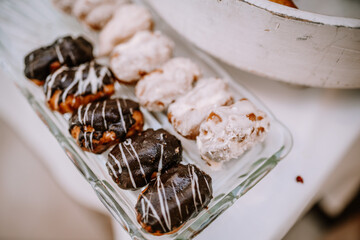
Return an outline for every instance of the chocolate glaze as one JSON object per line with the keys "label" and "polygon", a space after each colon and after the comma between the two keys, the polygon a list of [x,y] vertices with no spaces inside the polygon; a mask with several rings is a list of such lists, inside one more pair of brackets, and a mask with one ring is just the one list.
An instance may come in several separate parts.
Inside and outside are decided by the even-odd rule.
{"label": "chocolate glaze", "polygon": [[146,231],[155,235],[161,235],[165,233],[174,232],[189,219],[197,215],[201,210],[207,206],[212,198],[212,184],[211,177],[206,174],[193,165],[182,165],[180,164],[169,169],[155,179],[151,181],[147,189],[140,195],[135,208],[138,214],[137,219]]}
{"label": "chocolate glaze", "polygon": [[[69,129],[70,133],[75,126],[80,126],[80,133],[78,137],[77,142],[81,147],[91,152],[95,147],[93,144],[93,140],[100,140],[103,136],[105,132],[115,132],[116,138],[107,147],[120,141],[124,140],[129,130],[136,122],[132,115],[136,111],[140,112],[139,104],[129,99],[109,99],[104,101],[93,102],[86,105],[82,105],[72,116],[69,121],[70,128]],[[85,129],[89,126],[95,129],[93,132],[86,132]]]}
{"label": "chocolate glaze", "polygon": [[63,66],[52,74],[47,77],[44,86],[44,91],[48,100],[50,99],[56,90],[62,91],[59,97],[58,101],[59,103],[65,100],[67,95],[79,95],[84,96],[90,94],[96,94],[97,91],[102,90],[104,85],[114,84],[114,80],[111,71],[105,66],[98,64],[93,61],[79,65],[75,67],[67,67]]}
{"label": "chocolate glaze", "polygon": [[93,48],[92,44],[82,37],[81,36],[75,39],[70,36],[66,36],[58,39],[55,42],[48,46],[37,49],[29,53],[25,58],[25,68],[24,72],[26,77],[30,79],[36,79],[42,81],[44,81],[49,74],[56,69],[52,69],[51,65],[58,62],[57,68],[64,65],[69,66],[76,66],[80,64],[94,59],[92,52]]}
{"label": "chocolate glaze", "polygon": [[156,130],[148,129],[147,130],[131,137],[114,147],[109,154],[108,158],[107,167],[111,176],[121,189],[136,189],[144,186],[150,182],[152,176],[157,172],[163,171],[179,163],[182,158],[182,148],[180,140],[163,129]]}

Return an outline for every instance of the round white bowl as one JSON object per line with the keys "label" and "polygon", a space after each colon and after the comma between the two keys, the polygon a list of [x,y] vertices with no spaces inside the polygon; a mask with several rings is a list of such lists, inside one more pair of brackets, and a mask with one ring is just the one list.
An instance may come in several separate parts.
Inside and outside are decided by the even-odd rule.
{"label": "round white bowl", "polygon": [[337,88],[360,88],[360,19],[329,16],[313,13],[291,8],[265,0],[147,0],[150,4],[173,28],[197,46],[202,49],[225,62],[241,69],[274,79],[295,84],[318,87]]}

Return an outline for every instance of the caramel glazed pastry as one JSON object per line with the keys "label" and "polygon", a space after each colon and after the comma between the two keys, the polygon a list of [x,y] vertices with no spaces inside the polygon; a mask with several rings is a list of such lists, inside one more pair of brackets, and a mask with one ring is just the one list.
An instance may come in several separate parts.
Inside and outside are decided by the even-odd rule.
{"label": "caramel glazed pastry", "polygon": [[109,99],[90,103],[86,105],[81,105],[75,113],[72,116],[69,121],[70,126],[69,131],[76,141],[77,143],[83,150],[98,154],[104,152],[108,147],[126,139],[124,138],[129,137],[142,130],[144,122],[142,113],[140,111],[138,103],[128,99]]}
{"label": "caramel glazed pastry", "polygon": [[82,37],[74,38],[70,36],[66,36],[58,39],[52,44],[48,46],[37,49],[28,54],[25,58],[25,71],[24,69],[25,76],[31,80],[38,85],[43,85],[46,78],[50,74],[62,66],[65,65],[70,67],[79,65],[86,62],[91,61],[94,57],[92,52],[93,50],[92,44]]}
{"label": "caramel glazed pastry", "polygon": [[167,109],[168,105],[180,96],[191,90],[193,86],[193,82],[197,80],[201,75],[201,69],[193,62],[190,59],[178,57],[179,58],[174,58],[165,63],[162,67],[144,76],[137,84],[135,89],[135,93],[140,104],[151,111],[162,111]]}
{"label": "caramel glazed pastry", "polygon": [[167,170],[162,174],[158,176],[150,182],[149,186],[140,195],[135,208],[137,212],[137,220],[145,230],[154,235],[170,234],[175,232],[189,219],[196,216],[200,211],[208,206],[213,194],[211,177],[206,174],[193,165],[182,165],[180,164]]}
{"label": "caramel glazed pastry", "polygon": [[136,134],[115,146],[108,155],[108,161],[106,164],[110,175],[114,181],[120,188],[127,189],[136,189],[144,186],[149,183],[151,179],[155,176],[157,172],[161,173],[163,171],[179,163],[182,158],[182,148],[180,140],[163,129],[156,130],[148,129],[146,131]]}
{"label": "caramel glazed pastry", "polygon": [[197,139],[197,145],[200,151],[201,157],[209,163],[222,162],[238,157],[255,144],[264,140],[269,130],[270,124],[269,119],[265,113],[255,107],[251,102],[246,99],[242,99],[231,105],[214,108],[209,114],[206,120],[200,125],[200,133]]}
{"label": "caramel glazed pastry", "polygon": [[108,97],[114,93],[114,80],[112,74],[108,68],[91,61],[92,62],[85,63],[77,67],[70,67],[63,66],[47,77],[44,86],[44,90],[49,107],[53,110],[59,111],[61,113],[72,112],[77,109],[80,105],[84,105],[93,101]]}
{"label": "caramel glazed pastry", "polygon": [[194,88],[184,95],[177,98],[175,102],[171,104],[168,109],[168,119],[178,133],[190,139],[195,139],[199,132],[200,124],[206,119],[207,115],[212,108],[218,106],[228,105],[233,103],[233,99],[232,95],[228,89],[228,85],[224,80],[217,78],[204,78],[199,80]]}
{"label": "caramel glazed pastry", "polygon": [[123,83],[134,83],[140,79],[140,77],[158,68],[162,65],[171,57],[174,46],[174,42],[161,33],[157,31],[153,33],[148,31],[141,31],[137,33],[127,42],[116,46],[111,55],[110,64],[110,68],[118,80]]}

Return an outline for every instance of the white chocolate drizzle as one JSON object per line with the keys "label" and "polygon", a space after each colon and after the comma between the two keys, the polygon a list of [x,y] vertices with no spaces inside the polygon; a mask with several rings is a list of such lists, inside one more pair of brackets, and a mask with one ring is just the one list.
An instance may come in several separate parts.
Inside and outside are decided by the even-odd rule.
{"label": "white chocolate drizzle", "polygon": [[99,105],[99,102],[97,102],[93,111],[92,110],[91,121],[91,126],[94,126],[94,120],[95,112]]}
{"label": "white chocolate drizzle", "polygon": [[127,159],[123,150],[122,145],[123,144],[118,144],[122,157],[123,160],[126,165],[126,167],[127,167],[130,179],[134,188],[137,188],[134,178],[133,178],[131,170]]}
{"label": "white chocolate drizzle", "polygon": [[[157,175],[156,182],[156,194],[158,198],[159,208],[157,212],[149,199],[148,200],[142,192],[140,201],[142,213],[142,219],[144,223],[148,223],[149,216],[153,216],[158,222],[164,231],[165,232],[172,231],[172,224],[168,201],[166,195],[164,185],[161,180],[160,175]],[[201,209],[198,208],[199,204],[203,208],[204,202],[201,196],[199,181],[199,177],[196,173],[194,165],[188,165],[187,168],[189,177],[191,182],[190,184],[195,212],[197,212]],[[174,181],[171,181],[171,187],[174,194],[174,198],[178,209],[181,220],[183,223],[182,207],[175,188]],[[212,191],[207,180],[205,176],[201,176],[205,181],[209,190],[210,195]],[[189,208],[187,204],[184,207],[187,216],[190,216]],[[184,196],[181,190],[178,195]],[[151,210],[152,214],[150,214],[149,209]]]}
{"label": "white chocolate drizzle", "polygon": [[79,105],[81,106],[78,108],[77,116],[78,114],[78,120],[80,124],[83,124],[81,116],[81,111],[83,107],[83,105]]}
{"label": "white chocolate drizzle", "polygon": [[172,183],[172,187],[174,194],[176,202],[179,212],[181,219],[183,220],[181,209],[181,205],[177,195],[175,187],[172,181],[171,185]]}
{"label": "white chocolate drizzle", "polygon": [[63,38],[60,38],[55,45],[55,50],[60,63],[61,64],[65,63],[64,62],[64,59],[60,49],[59,43],[60,45],[63,41]]}
{"label": "white chocolate drizzle", "polygon": [[61,53],[59,45],[58,44],[55,46],[55,50],[60,63],[61,64],[65,63],[64,62],[64,59]]}
{"label": "white chocolate drizzle", "polygon": [[31,53],[29,56],[29,60],[31,63],[34,59],[34,53]]}
{"label": "white chocolate drizzle", "polygon": [[127,132],[127,131],[123,115],[120,101],[118,100],[120,99],[116,99],[116,101],[118,109],[121,122],[122,122],[123,128],[125,132],[126,134]]}
{"label": "white chocolate drizzle", "polygon": [[46,97],[48,101],[51,97],[52,91],[52,87],[54,83],[57,76],[65,70],[69,70],[68,69],[66,66],[62,66],[52,74],[47,77],[45,81],[44,88],[46,91]]}
{"label": "white chocolate drizzle", "polygon": [[93,130],[90,134],[89,139],[90,137],[89,141],[90,139],[90,149],[93,150],[93,135],[94,131]]}
{"label": "white chocolate drizzle", "polygon": [[168,203],[166,197],[164,186],[162,182],[161,183],[160,175],[158,175],[157,178],[157,191],[159,200],[160,208],[161,212],[167,228],[169,229],[167,230],[171,230],[171,216],[169,210]]}
{"label": "white chocolate drizzle", "polygon": [[189,175],[191,180],[191,186],[192,194],[194,205],[196,212],[198,212],[197,204],[196,200],[195,187],[195,183],[193,177],[192,177],[190,169],[188,168]]}
{"label": "white chocolate drizzle", "polygon": [[103,100],[102,112],[102,116],[104,124],[105,129],[107,129],[107,124],[105,112],[106,103],[106,99],[104,102]]}
{"label": "white chocolate drizzle", "polygon": [[[162,228],[165,233],[166,231],[166,230],[161,219],[157,213],[157,212],[154,207],[149,199],[147,199],[147,198],[143,193],[142,195],[142,200],[143,198],[146,202],[149,209],[150,208],[153,214],[152,215],[153,217],[157,219]],[[148,221],[149,211],[147,211],[145,217],[146,215],[146,221],[145,223],[149,222]],[[144,204],[144,202],[140,202],[143,204]]]}
{"label": "white chocolate drizzle", "polygon": [[[118,171],[120,175],[122,172],[121,164],[120,163],[115,157],[113,154],[109,153],[109,156],[113,159],[115,163],[118,167],[119,170]],[[117,176],[116,172],[112,166],[112,164],[107,163],[108,167],[109,165],[115,177],[116,176]]]}
{"label": "white chocolate drizzle", "polygon": [[[145,172],[142,166],[141,162],[137,153],[133,145],[132,146],[132,142],[131,139],[127,139],[124,143],[124,145],[126,148],[129,154],[134,158],[134,155],[137,160],[139,165],[140,170],[146,183],[148,183],[147,179],[146,178]],[[129,145],[134,154],[133,156],[131,153],[126,146]]]}
{"label": "white chocolate drizzle", "polygon": [[[198,178],[197,174],[195,173],[194,166],[191,166],[191,174],[189,170],[189,172],[191,179],[191,183],[192,189],[196,190],[197,194],[201,204],[203,204],[203,203],[202,199],[199,185]],[[188,167],[189,169],[189,164]],[[193,193],[194,195],[194,190]],[[195,196],[194,199],[195,200]],[[197,202],[193,202],[195,203]],[[195,205],[196,207],[196,204]]]}
{"label": "white chocolate drizzle", "polygon": [[[102,66],[99,71],[99,75],[97,75],[95,67],[95,63],[93,60],[92,62],[83,64],[77,67],[71,68],[76,70],[74,76],[74,78],[70,84],[62,91],[61,98],[62,102],[65,102],[70,90],[72,90],[77,84],[77,89],[73,96],[79,96],[85,94],[89,86],[92,94],[96,94],[98,90],[99,90],[103,87],[104,83],[103,83],[105,76],[111,77],[110,72],[106,66]],[[45,88],[47,92],[46,93],[47,100],[50,99],[53,92],[52,88],[58,75],[67,70],[69,70],[69,68],[62,66],[46,79]],[[88,68],[88,73],[86,78],[84,78],[84,70]],[[67,78],[67,74],[61,80],[63,83]]]}
{"label": "white chocolate drizzle", "polygon": [[92,104],[90,103],[88,104],[87,104],[85,109],[83,119],[83,123],[86,123],[88,116],[88,111],[90,107]]}

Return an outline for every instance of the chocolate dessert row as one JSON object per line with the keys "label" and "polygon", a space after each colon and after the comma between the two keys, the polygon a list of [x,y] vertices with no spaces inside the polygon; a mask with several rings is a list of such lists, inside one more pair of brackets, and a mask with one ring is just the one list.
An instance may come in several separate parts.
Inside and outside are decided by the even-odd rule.
{"label": "chocolate dessert row", "polygon": [[163,129],[156,130],[148,129],[127,139],[123,142],[118,144],[112,149],[108,155],[108,161],[106,165],[108,169],[109,173],[120,188],[134,190],[147,185],[140,195],[136,204],[137,220],[146,231],[155,235],[161,235],[167,233],[172,233],[179,229],[186,221],[195,216],[203,209],[207,207],[212,198],[212,182],[211,177],[192,164],[184,165],[180,163],[182,156],[182,149],[181,142],[174,136]]}
{"label": "chocolate dessert row", "polygon": [[[50,46],[38,49],[29,54],[25,59],[25,75],[37,84],[42,84],[47,102],[50,108],[61,113],[72,113],[69,122],[69,130],[78,145],[85,151],[99,154],[114,146],[108,154],[107,167],[110,175],[116,184],[123,189],[134,190],[147,186],[139,196],[135,209],[137,213],[137,219],[146,231],[155,235],[160,235],[173,232],[180,228],[186,221],[195,216],[203,209],[207,207],[212,197],[212,185],[210,176],[203,172],[193,165],[184,165],[180,163],[182,159],[182,149],[181,142],[174,136],[163,129],[154,130],[150,129],[143,131],[144,120],[138,103],[128,99],[117,98],[108,99],[114,92],[114,78],[112,72],[106,67],[95,62],[92,56],[92,45],[83,38],[74,39],[69,36],[56,41]],[[89,55],[77,49],[89,47],[89,45],[91,50]],[[75,48],[63,46],[64,41]],[[85,46],[75,46],[81,43]]]}

